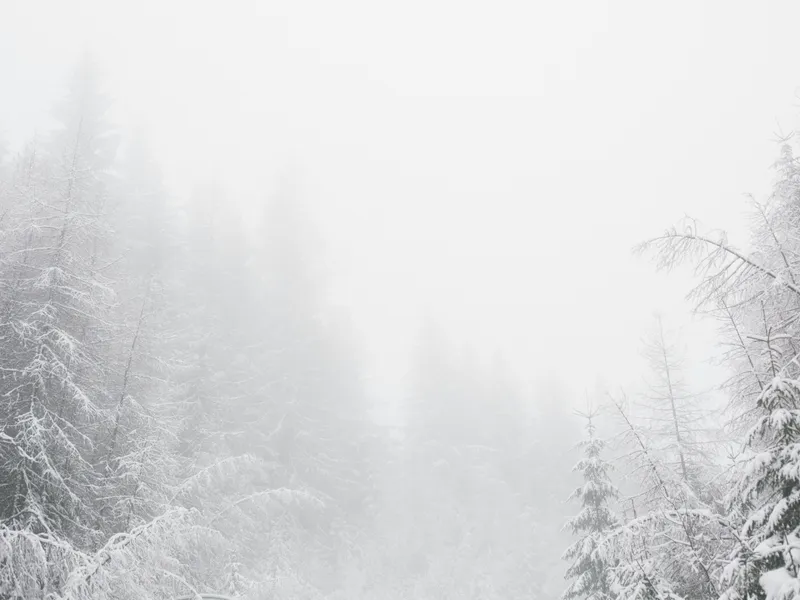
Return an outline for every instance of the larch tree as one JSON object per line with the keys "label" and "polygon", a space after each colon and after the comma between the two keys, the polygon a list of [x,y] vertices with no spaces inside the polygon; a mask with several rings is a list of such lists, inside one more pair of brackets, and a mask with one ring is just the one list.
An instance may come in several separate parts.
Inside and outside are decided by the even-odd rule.
{"label": "larch tree", "polygon": [[731,374],[726,386],[731,398],[730,407],[731,420],[736,432],[747,431],[757,415],[754,407],[767,382],[782,368],[786,376],[798,377],[800,368],[789,359],[799,352],[800,322],[795,316],[800,305],[800,249],[796,234],[800,224],[800,169],[790,144],[782,143],[780,155],[774,166],[776,177],[772,193],[763,204],[752,197],[753,217],[749,250],[744,250],[731,243],[724,232],[703,231],[695,220],[687,219],[664,233],[639,245],[636,250],[654,255],[657,268],[669,270],[687,263],[694,265],[700,281],[688,295],[698,309],[710,314],[719,320],[726,350],[720,358],[729,366]]}
{"label": "larch tree", "polygon": [[625,402],[611,397],[613,407],[623,427],[619,440],[625,451],[624,458],[630,469],[629,477],[637,483],[635,493],[623,503],[630,501],[631,515],[609,540],[607,552],[617,556],[620,567],[614,572],[618,587],[626,591],[618,593],[620,598],[634,597],[644,593],[657,597],[705,598],[712,600],[719,596],[719,580],[723,555],[730,549],[731,524],[713,493],[709,502],[683,479],[680,471],[663,455],[661,445],[650,439],[650,429],[645,425],[634,423]]}
{"label": "larch tree", "polygon": [[646,433],[651,451],[657,455],[660,463],[673,471],[690,493],[702,497],[705,502],[712,504],[721,502],[721,494],[713,482],[717,481],[720,469],[715,466],[714,451],[719,446],[720,432],[713,424],[714,411],[708,406],[708,398],[694,392],[686,380],[684,372],[685,367],[683,354],[676,341],[677,336],[666,331],[662,317],[656,314],[654,326],[643,344],[643,355],[650,369],[645,377],[646,388],[642,396],[640,417],[646,424]]}

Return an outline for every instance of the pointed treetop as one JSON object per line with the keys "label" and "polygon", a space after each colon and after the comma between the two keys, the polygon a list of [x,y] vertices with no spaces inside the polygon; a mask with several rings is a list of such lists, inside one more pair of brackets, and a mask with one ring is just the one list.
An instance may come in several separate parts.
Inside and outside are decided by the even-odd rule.
{"label": "pointed treetop", "polygon": [[67,83],[66,94],[54,109],[54,115],[60,126],[53,136],[54,149],[78,149],[82,157],[96,167],[101,169],[108,168],[114,160],[119,143],[119,137],[110,120],[109,113],[112,106],[112,99],[102,90],[102,79],[99,67],[90,55],[86,54],[73,71]]}

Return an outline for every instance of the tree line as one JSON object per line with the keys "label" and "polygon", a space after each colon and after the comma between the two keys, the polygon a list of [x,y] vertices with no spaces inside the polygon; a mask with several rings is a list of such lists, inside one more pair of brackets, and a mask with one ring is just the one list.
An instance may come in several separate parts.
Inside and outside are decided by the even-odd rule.
{"label": "tree line", "polygon": [[59,126],[0,158],[0,599],[164,599],[211,591],[246,598],[555,598],[561,589],[559,557],[551,549],[567,539],[560,531],[572,426],[557,388],[534,404],[500,359],[491,364],[455,351],[435,327],[422,328],[404,401],[407,418],[389,432],[372,417],[377,399],[362,386],[362,349],[353,323],[328,303],[315,229],[295,182],[288,176],[264,196],[260,220],[248,226],[224,188],[200,184],[188,202],[179,202],[169,190],[144,138],[123,135],[108,116],[112,103],[90,61],[79,65],[54,113]]}
{"label": "tree line", "polygon": [[[563,554],[569,565],[564,599],[669,600],[677,599],[772,600],[798,598],[800,555],[800,369],[798,354],[800,327],[800,168],[790,139],[781,140],[772,192],[763,203],[751,198],[753,216],[748,247],[740,250],[729,242],[724,232],[705,231],[690,218],[636,248],[654,259],[658,268],[670,270],[684,264],[693,267],[697,282],[689,295],[697,310],[719,323],[719,352],[711,358],[721,361],[729,376],[723,387],[728,404],[718,411],[706,397],[694,395],[682,376],[680,353],[660,322],[645,351],[653,371],[646,393],[630,402],[621,394],[610,394],[583,413],[587,423],[582,457],[575,468],[585,481],[571,496],[582,508],[567,524],[578,538]],[[605,440],[597,424],[602,417],[613,437]],[[616,460],[606,458],[610,448],[618,450]]]}

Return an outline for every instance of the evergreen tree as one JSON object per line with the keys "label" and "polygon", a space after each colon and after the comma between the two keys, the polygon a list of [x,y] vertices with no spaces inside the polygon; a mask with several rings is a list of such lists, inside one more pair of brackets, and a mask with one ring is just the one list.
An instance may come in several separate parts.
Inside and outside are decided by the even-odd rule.
{"label": "evergreen tree", "polygon": [[759,416],[746,438],[746,454],[740,476],[734,485],[729,498],[731,513],[741,516],[743,523],[732,560],[725,571],[725,582],[729,587],[726,593],[728,598],[765,597],[760,581],[766,576],[768,581],[778,575],[787,598],[800,591],[798,580],[800,529],[800,382],[778,375],[766,385],[757,403]]}
{"label": "evergreen tree", "polygon": [[[174,397],[180,419],[178,438],[178,452],[185,460],[206,466],[214,462],[216,457],[227,457],[226,434],[234,429],[232,421],[239,417],[233,409],[235,401],[243,402],[248,396],[242,386],[255,378],[253,362],[248,362],[247,341],[255,328],[246,320],[255,314],[254,289],[247,285],[247,265],[242,259],[243,251],[232,252],[247,243],[241,228],[231,231],[220,226],[234,222],[239,215],[219,186],[208,184],[197,188],[184,212],[182,243],[176,248],[172,282],[165,301],[177,340],[172,357]],[[232,214],[223,219],[226,210]],[[235,454],[244,453],[240,447]]]}
{"label": "evergreen tree", "polygon": [[3,319],[0,332],[3,406],[2,482],[3,500],[0,515],[8,523],[67,535],[84,548],[97,542],[100,523],[96,501],[105,486],[92,465],[96,457],[99,427],[107,417],[105,352],[115,330],[111,313],[113,298],[110,282],[103,276],[101,261],[108,231],[104,211],[108,196],[108,171],[113,154],[113,136],[104,116],[109,105],[97,89],[91,69],[85,64],[79,68],[58,113],[63,117],[62,126],[44,148],[33,146],[19,159],[12,191],[18,201],[6,227],[4,257],[0,266],[0,284],[3,288]]}
{"label": "evergreen tree", "polygon": [[567,522],[567,526],[573,533],[582,537],[565,551],[563,558],[573,562],[564,576],[572,581],[562,595],[563,600],[583,599],[592,600],[604,600],[615,597],[610,584],[610,568],[615,565],[608,564],[600,547],[610,530],[618,526],[618,521],[608,504],[620,496],[608,474],[612,466],[601,457],[605,444],[603,440],[596,437],[596,428],[593,420],[597,413],[590,410],[583,415],[587,422],[586,427],[588,439],[579,445],[584,448],[584,456],[575,466],[573,470],[582,474],[584,481],[583,485],[575,489],[569,499],[581,501],[582,510]]}
{"label": "evergreen tree", "polygon": [[159,171],[149,154],[143,139],[135,137],[126,147],[118,169],[119,173],[111,218],[114,234],[112,244],[115,261],[106,269],[114,274],[117,302],[114,309],[118,326],[115,342],[106,359],[110,373],[106,384],[110,398],[110,419],[105,426],[99,464],[107,479],[116,482],[120,489],[105,502],[104,517],[109,529],[125,531],[157,514],[168,497],[178,469],[172,437],[177,415],[170,405],[174,397],[171,368],[175,332],[168,303],[174,279],[172,255],[175,249],[175,224],[169,199]]}
{"label": "evergreen tree", "polygon": [[328,590],[338,585],[341,542],[363,526],[371,485],[366,454],[371,445],[369,405],[358,380],[358,351],[351,323],[326,307],[325,268],[307,202],[299,188],[301,181],[284,175],[266,205],[261,227],[257,229],[256,257],[253,263],[257,285],[256,303],[259,316],[252,347],[253,365],[258,374],[257,384],[238,413],[243,433],[242,442],[257,450],[271,466],[264,480],[305,491],[325,501],[325,510],[296,515],[318,566],[314,570],[317,583]]}

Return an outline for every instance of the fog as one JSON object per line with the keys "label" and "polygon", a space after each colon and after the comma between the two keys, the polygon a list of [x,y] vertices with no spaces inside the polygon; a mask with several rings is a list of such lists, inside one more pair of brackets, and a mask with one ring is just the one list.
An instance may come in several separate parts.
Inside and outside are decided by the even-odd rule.
{"label": "fog", "polygon": [[800,8],[795,2],[675,2],[662,6],[630,0],[541,2],[367,1],[0,0],[0,441],[0,598],[172,598],[211,592],[237,598],[760,599],[800,596],[793,546],[798,531],[800,382],[797,364],[800,173],[791,152],[798,114],[795,28]]}

